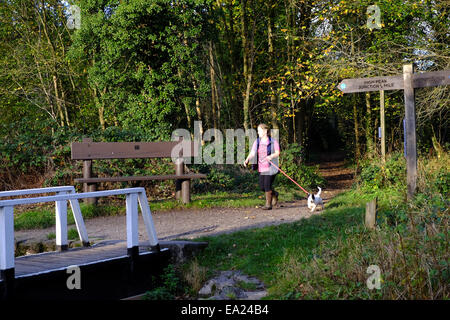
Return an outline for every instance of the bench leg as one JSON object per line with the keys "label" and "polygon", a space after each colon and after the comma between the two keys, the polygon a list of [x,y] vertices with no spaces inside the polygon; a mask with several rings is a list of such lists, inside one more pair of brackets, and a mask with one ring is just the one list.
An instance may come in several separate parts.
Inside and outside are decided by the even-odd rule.
{"label": "bench leg", "polygon": [[[95,184],[86,184],[85,191],[83,192],[93,192],[97,191],[97,185]],[[96,198],[87,198],[83,201],[87,204],[93,205],[97,205],[98,201],[98,199]]]}
{"label": "bench leg", "polygon": [[175,180],[175,198],[176,200],[180,200],[182,197],[182,180]]}
{"label": "bench leg", "polygon": [[[183,180],[179,180],[179,179],[175,181],[175,196],[176,200],[178,200],[182,199],[182,184]],[[184,174],[184,164],[183,159],[177,159],[175,163],[175,169],[176,175],[180,175]]]}
{"label": "bench leg", "polygon": [[175,196],[176,200],[182,200],[183,203],[189,203],[191,199],[190,198],[190,179],[185,179],[187,180],[176,180],[176,191]]}
{"label": "bench leg", "polygon": [[[83,178],[87,179],[92,177],[92,160],[87,160],[83,161]],[[84,192],[92,192],[97,191],[97,189],[96,184],[83,183]],[[97,203],[97,198],[88,198],[83,201],[87,204],[96,205]]]}
{"label": "bench leg", "polygon": [[186,179],[181,182],[181,186],[182,200],[184,204],[186,204],[190,202],[190,179]]}

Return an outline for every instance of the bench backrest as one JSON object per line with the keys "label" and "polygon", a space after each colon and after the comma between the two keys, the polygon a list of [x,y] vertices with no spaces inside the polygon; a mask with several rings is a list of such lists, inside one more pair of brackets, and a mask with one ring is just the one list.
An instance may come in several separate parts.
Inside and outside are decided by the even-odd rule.
{"label": "bench backrest", "polygon": [[[85,140],[82,142],[73,142],[71,146],[71,156],[72,160],[114,159],[145,158],[168,158],[172,157],[172,152],[173,148],[177,147],[177,157],[196,157],[198,153],[197,143],[193,141],[187,140],[164,142],[89,142]],[[190,151],[190,154],[184,155],[182,151]]]}

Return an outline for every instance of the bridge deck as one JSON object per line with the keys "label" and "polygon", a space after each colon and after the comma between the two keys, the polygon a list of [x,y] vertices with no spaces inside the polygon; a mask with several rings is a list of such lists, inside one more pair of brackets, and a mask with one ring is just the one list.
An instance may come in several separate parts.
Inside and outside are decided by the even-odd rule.
{"label": "bridge deck", "polygon": [[[57,251],[18,257],[15,260],[14,278],[10,280],[0,279],[0,300],[9,297],[15,299],[52,300],[93,299],[119,299],[146,291],[155,286],[154,276],[161,275],[164,267],[168,264],[170,257],[170,249],[164,248],[159,251],[152,250],[148,242],[139,242],[139,255],[128,256],[127,241],[105,241],[87,248],[76,248],[61,252]],[[67,281],[71,274],[66,272],[69,266],[78,266],[80,271],[81,290],[70,290],[67,286]]]}
{"label": "bridge deck", "polygon": [[[127,249],[125,241],[105,241],[87,248],[76,248],[61,252],[57,251],[18,257],[15,260],[15,278],[31,276],[59,270],[66,270],[68,266],[75,265],[80,266],[103,262],[127,257]],[[140,243],[139,250],[140,255],[152,253],[149,248],[148,244],[144,243]]]}

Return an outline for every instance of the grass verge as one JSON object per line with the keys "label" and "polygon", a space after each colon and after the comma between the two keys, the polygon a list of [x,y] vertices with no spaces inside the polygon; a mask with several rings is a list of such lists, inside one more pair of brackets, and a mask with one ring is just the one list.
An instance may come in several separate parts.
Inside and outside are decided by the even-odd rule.
{"label": "grass verge", "polygon": [[[198,258],[201,267],[207,269],[210,274],[217,270],[240,270],[249,275],[259,278],[267,285],[269,294],[265,299],[448,299],[449,295],[448,211],[448,201],[427,195],[419,194],[413,204],[407,205],[402,201],[404,194],[403,190],[386,188],[368,194],[356,189],[340,194],[329,202],[324,213],[295,223],[243,231],[214,237],[203,237],[198,241],[209,241],[209,246]],[[377,230],[367,230],[364,225],[365,202],[375,197],[379,198],[378,225]],[[369,289],[367,282],[370,276],[367,270],[370,265],[377,265],[381,271],[380,289]]]}

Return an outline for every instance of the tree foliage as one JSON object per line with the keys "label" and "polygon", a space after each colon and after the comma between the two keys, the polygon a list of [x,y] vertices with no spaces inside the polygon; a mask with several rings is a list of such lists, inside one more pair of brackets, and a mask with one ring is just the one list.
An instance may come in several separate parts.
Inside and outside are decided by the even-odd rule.
{"label": "tree foliage", "polygon": [[[381,14],[379,28],[368,29],[368,7],[374,3],[368,0],[266,0],[74,0],[69,2],[57,0],[2,0],[0,4],[0,106],[3,167],[24,149],[15,143],[22,140],[37,156],[41,153],[32,148],[33,137],[45,137],[41,141],[64,132],[75,132],[77,136],[93,134],[111,127],[131,131],[149,141],[170,139],[171,132],[177,128],[186,128],[193,132],[194,121],[202,121],[204,128],[233,128],[254,127],[262,121],[280,129],[281,145],[299,144],[306,156],[315,150],[335,150],[341,148],[356,157],[376,150],[376,128],[379,124],[379,93],[343,95],[336,87],[341,80],[347,78],[402,74],[403,64],[414,63],[418,72],[450,69],[450,51],[448,43],[450,21],[448,1],[424,0],[380,0],[376,2]],[[449,112],[449,87],[437,87],[417,90],[418,137],[421,148],[430,148],[433,136],[441,143],[448,142]],[[402,149],[403,91],[386,92],[386,118],[388,150]],[[77,5],[81,11],[80,29],[69,29],[67,22],[70,14],[69,5]]]}

